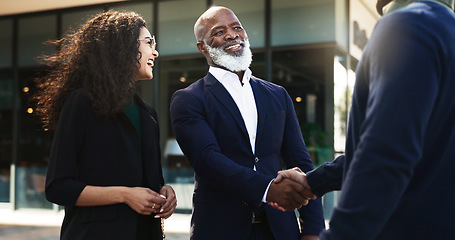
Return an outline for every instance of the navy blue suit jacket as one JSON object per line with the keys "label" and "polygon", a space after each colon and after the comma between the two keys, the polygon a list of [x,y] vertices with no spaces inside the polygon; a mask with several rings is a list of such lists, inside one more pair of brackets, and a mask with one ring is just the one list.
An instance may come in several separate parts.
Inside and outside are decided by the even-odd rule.
{"label": "navy blue suit jacket", "polygon": [[333,188],[342,188],[338,205],[334,209],[329,230],[321,234],[321,239],[341,239],[358,240],[378,239],[391,240],[414,239],[455,239],[455,52],[455,15],[448,9],[438,3],[424,1],[413,3],[404,8],[388,14],[379,20],[365,50],[358,67],[349,122],[345,155],[315,170],[306,176],[313,190],[321,194]]}
{"label": "navy blue suit jacket", "polygon": [[[255,98],[258,115],[257,133],[255,151],[253,155],[244,121],[233,99],[223,85],[210,74],[184,89],[177,91],[173,96],[171,102],[171,118],[176,139],[195,170],[195,189],[193,197],[192,239],[245,239],[252,225],[252,212],[258,210],[267,186],[281,168],[281,158],[288,167],[299,167],[305,171],[311,170],[313,166],[303,140],[292,102],[284,88],[268,82],[252,77],[250,82]],[[265,207],[271,229],[276,239],[299,239],[298,223],[294,212],[281,212],[266,205]],[[304,221],[302,226],[304,234],[318,234],[324,227],[321,202],[319,198],[299,210]],[[257,171],[252,170],[255,164]]]}

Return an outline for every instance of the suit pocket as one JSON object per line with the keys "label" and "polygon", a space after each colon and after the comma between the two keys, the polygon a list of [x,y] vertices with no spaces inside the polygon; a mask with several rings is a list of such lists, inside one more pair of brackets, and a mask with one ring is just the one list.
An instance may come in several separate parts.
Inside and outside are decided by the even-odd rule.
{"label": "suit pocket", "polygon": [[86,223],[95,222],[108,221],[112,221],[116,219],[118,215],[118,211],[119,205],[111,205],[107,206],[87,207],[79,207],[79,208],[75,214],[75,218],[76,218],[78,223]]}

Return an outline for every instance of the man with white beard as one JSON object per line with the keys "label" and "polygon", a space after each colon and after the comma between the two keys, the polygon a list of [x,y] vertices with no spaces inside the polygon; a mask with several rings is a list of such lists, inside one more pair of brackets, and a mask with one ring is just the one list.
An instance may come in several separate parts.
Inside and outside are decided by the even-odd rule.
{"label": "man with white beard", "polygon": [[[317,239],[317,234],[324,229],[321,199],[311,199],[303,194],[303,187],[288,178],[278,184],[272,181],[281,168],[281,158],[289,169],[297,166],[305,172],[313,169],[312,161],[305,146],[291,98],[284,88],[253,76],[249,68],[252,58],[247,35],[240,22],[231,10],[223,7],[212,7],[202,14],[195,24],[194,30],[198,50],[205,56],[210,67],[207,75],[184,89],[176,91],[171,100],[171,119],[176,139],[195,171],[195,188],[193,198],[193,214],[191,224],[191,239],[203,240],[207,239],[228,240],[301,240]],[[270,201],[291,209],[297,209],[300,213],[300,230],[294,211],[281,212],[267,205]]]}

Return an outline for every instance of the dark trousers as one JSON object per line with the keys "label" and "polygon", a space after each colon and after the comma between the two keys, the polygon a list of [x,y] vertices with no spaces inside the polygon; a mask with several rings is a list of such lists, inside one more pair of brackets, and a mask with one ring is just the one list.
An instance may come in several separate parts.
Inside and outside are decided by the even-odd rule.
{"label": "dark trousers", "polygon": [[258,223],[253,223],[252,226],[251,230],[248,236],[247,240],[275,240],[268,224],[266,217],[265,217]]}

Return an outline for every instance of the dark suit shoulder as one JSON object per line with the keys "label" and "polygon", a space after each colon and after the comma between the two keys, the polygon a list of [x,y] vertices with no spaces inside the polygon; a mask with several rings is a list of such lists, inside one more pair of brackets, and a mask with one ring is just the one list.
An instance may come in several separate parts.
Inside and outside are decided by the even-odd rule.
{"label": "dark suit shoulder", "polygon": [[259,90],[264,94],[269,97],[272,97],[282,103],[286,102],[286,99],[289,95],[284,87],[252,76],[250,80],[251,84],[253,88],[253,91],[258,90]]}
{"label": "dark suit shoulder", "polygon": [[283,87],[277,84],[261,79],[254,76],[252,76],[250,80],[251,81],[252,81],[260,86],[261,86],[270,91],[281,91],[285,90]]}
{"label": "dark suit shoulder", "polygon": [[177,90],[173,95],[171,101],[178,96],[180,97],[189,95],[197,98],[198,97],[202,97],[203,95],[205,84],[204,78],[202,78],[191,84],[185,88]]}
{"label": "dark suit shoulder", "polygon": [[204,90],[205,86],[204,79],[202,78],[191,84],[188,87],[175,91],[171,98],[170,104],[171,118],[173,117],[175,112],[183,112],[189,109],[187,107],[196,107],[204,105]]}
{"label": "dark suit shoulder", "polygon": [[187,87],[179,90],[180,92],[180,90],[188,92],[202,91],[205,85],[205,83],[204,78],[202,78],[191,84]]}

